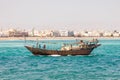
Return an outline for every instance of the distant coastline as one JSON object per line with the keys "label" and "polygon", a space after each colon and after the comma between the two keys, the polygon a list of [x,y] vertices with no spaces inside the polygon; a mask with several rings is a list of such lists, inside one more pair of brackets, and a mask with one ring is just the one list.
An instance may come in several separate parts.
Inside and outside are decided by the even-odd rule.
{"label": "distant coastline", "polygon": [[[72,40],[79,39],[86,40],[90,40],[94,38],[95,39],[100,39],[98,40],[104,39],[108,39],[106,40],[113,39],[120,39],[120,37],[26,37],[26,40],[38,40],[36,39],[41,40]],[[0,37],[0,40],[25,40],[25,37]]]}

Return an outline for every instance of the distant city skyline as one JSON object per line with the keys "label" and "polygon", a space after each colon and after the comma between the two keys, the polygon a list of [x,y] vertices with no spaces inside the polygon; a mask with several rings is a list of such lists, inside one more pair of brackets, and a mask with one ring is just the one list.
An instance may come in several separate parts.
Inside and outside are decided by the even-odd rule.
{"label": "distant city skyline", "polygon": [[29,29],[33,28],[33,27],[37,29],[51,29],[58,30],[56,29],[77,30],[106,30],[111,31],[116,30],[120,31],[120,0],[0,0],[0,28],[6,29],[10,28],[14,28]]}

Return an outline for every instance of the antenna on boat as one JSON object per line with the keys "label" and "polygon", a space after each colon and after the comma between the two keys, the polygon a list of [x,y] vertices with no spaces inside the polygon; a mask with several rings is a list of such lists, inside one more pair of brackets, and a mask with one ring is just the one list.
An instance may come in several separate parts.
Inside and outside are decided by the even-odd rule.
{"label": "antenna on boat", "polygon": [[26,42],[26,37],[24,36],[25,44]]}
{"label": "antenna on boat", "polygon": [[36,42],[36,48],[38,48],[38,43],[39,45],[38,39],[37,37]]}
{"label": "antenna on boat", "polygon": [[24,45],[26,45],[26,36],[22,36],[24,37]]}

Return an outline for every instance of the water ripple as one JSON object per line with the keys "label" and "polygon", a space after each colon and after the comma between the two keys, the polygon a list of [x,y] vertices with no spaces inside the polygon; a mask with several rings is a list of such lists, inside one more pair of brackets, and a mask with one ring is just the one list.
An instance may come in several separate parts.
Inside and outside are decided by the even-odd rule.
{"label": "water ripple", "polygon": [[[103,45],[95,49],[91,54],[92,55],[84,56],[55,56],[57,57],[49,56],[35,56],[30,53],[27,49],[25,49],[22,41],[7,41],[9,42],[4,41],[0,42],[2,43],[0,49],[0,80],[119,80],[120,78],[120,55],[120,49],[119,44],[114,43],[116,42],[118,43],[120,42],[118,39],[117,41],[111,40],[113,41],[107,40],[103,40],[99,42],[103,43]],[[13,45],[10,47],[11,43]],[[18,45],[19,43],[20,45],[20,46]],[[8,47],[7,45],[8,43]]]}

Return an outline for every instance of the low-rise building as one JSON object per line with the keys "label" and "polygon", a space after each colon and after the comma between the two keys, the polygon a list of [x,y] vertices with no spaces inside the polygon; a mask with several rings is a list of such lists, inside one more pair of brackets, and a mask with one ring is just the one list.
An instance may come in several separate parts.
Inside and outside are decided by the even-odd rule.
{"label": "low-rise building", "polygon": [[89,37],[89,32],[87,31],[81,31],[80,33],[82,37]]}
{"label": "low-rise building", "polygon": [[9,36],[8,31],[4,31],[0,32],[0,37],[8,37]]}
{"label": "low-rise building", "polygon": [[40,33],[40,37],[53,37],[53,31],[51,30],[41,30]]}
{"label": "low-rise building", "polygon": [[26,36],[27,37],[28,36],[28,32],[24,31],[19,31],[15,29],[9,29],[7,32],[9,37],[22,37]]}
{"label": "low-rise building", "polygon": [[53,37],[60,37],[60,32],[58,31],[53,31]]}
{"label": "low-rise building", "polygon": [[80,32],[76,31],[74,31],[74,37],[81,37],[81,36]]}
{"label": "low-rise building", "polygon": [[89,36],[96,37],[101,37],[101,36],[100,32],[96,31],[92,31],[89,35]]}
{"label": "low-rise building", "polygon": [[111,37],[112,36],[112,32],[104,32],[103,35],[103,37]]}
{"label": "low-rise building", "polygon": [[63,37],[68,37],[68,31],[66,30],[60,30],[59,33],[60,31],[60,36]]}
{"label": "low-rise building", "polygon": [[120,37],[120,33],[118,32],[114,32],[112,33],[113,37]]}
{"label": "low-rise building", "polygon": [[73,37],[74,35],[74,31],[68,31],[68,37]]}

